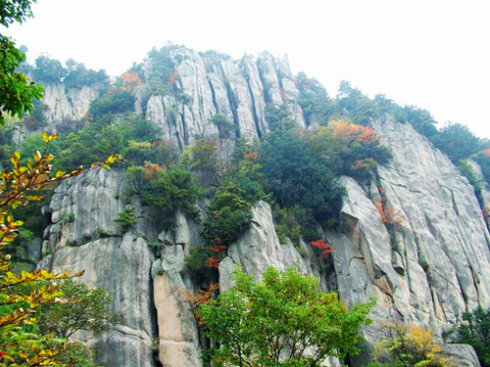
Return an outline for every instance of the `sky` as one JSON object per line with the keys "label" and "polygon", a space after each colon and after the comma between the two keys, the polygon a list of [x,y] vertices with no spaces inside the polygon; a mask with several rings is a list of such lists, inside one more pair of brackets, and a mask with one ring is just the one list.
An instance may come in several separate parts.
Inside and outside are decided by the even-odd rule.
{"label": "sky", "polygon": [[39,0],[33,7],[34,18],[0,31],[16,40],[17,45],[25,45],[29,48],[28,57],[32,62],[40,53],[62,61],[72,58],[94,69],[104,69],[112,76],[120,75],[135,62],[141,62],[152,47],[160,48],[168,42],[185,45],[198,51],[214,50],[239,59],[244,53],[255,55],[266,50],[279,58],[287,53],[293,73],[304,72],[320,81],[334,97],[341,80],[346,80],[371,97],[380,93],[403,105],[413,105],[429,110],[442,127],[449,121],[465,124],[478,136],[490,139],[490,119],[487,108],[490,104],[490,3],[486,0],[249,0],[137,0]]}

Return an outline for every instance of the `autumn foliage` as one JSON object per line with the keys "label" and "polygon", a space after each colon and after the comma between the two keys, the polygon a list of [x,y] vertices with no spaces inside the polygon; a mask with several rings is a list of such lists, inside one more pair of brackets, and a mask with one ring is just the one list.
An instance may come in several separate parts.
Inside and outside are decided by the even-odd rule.
{"label": "autumn foliage", "polygon": [[322,239],[320,239],[316,241],[311,241],[310,244],[311,245],[314,247],[318,248],[321,252],[321,256],[323,257],[327,257],[329,255],[328,254],[332,253],[334,249],[333,249],[329,243],[324,242],[324,240]]}
{"label": "autumn foliage", "polygon": [[387,163],[391,156],[391,154],[387,148],[380,145],[381,139],[377,136],[372,128],[368,126],[364,126],[352,123],[340,117],[335,117],[325,126],[321,126],[314,130],[307,136],[312,150],[316,155],[322,156],[330,168],[336,173],[340,175],[349,175],[358,178],[362,178],[366,177],[380,164]]}
{"label": "autumn foliage", "polygon": [[403,222],[400,211],[397,210],[392,207],[383,205],[383,201],[374,201],[374,204],[378,210],[380,214],[382,222],[395,229],[396,230],[400,230],[403,228],[402,224]]}
{"label": "autumn foliage", "polygon": [[138,73],[136,72],[126,72],[120,77],[123,84],[122,88],[123,90],[134,91],[139,88],[142,84],[142,82]]}
{"label": "autumn foliage", "polygon": [[332,121],[331,126],[332,132],[334,136],[339,137],[347,141],[354,141],[366,145],[372,144],[381,140],[377,137],[374,131],[371,127],[354,124],[344,120],[339,121]]}
{"label": "autumn foliage", "polygon": [[210,300],[212,296],[219,288],[219,283],[214,283],[209,285],[207,289],[198,289],[197,295],[188,289],[184,289],[180,292],[183,296],[188,302],[195,316],[197,316],[195,312],[199,306],[203,304],[207,304]]}
{"label": "autumn foliage", "polygon": [[454,367],[450,357],[444,354],[440,345],[433,341],[434,337],[431,331],[419,326],[402,323],[397,323],[387,322],[382,325],[380,330],[382,335],[384,335],[384,339],[375,344],[375,357],[377,361],[383,362],[387,362],[391,365],[403,367],[422,366],[447,367]]}

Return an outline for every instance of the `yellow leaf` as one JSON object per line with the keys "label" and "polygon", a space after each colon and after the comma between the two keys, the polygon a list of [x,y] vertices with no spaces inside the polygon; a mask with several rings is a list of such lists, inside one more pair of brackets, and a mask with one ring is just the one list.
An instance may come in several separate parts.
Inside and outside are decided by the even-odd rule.
{"label": "yellow leaf", "polygon": [[58,136],[58,134],[51,134],[48,138],[49,141],[55,140]]}
{"label": "yellow leaf", "polygon": [[49,141],[48,136],[46,132],[44,132],[42,136],[45,143],[48,143]]}
{"label": "yellow leaf", "polygon": [[14,166],[17,166],[19,162],[19,160],[14,154],[10,159],[10,160]]}
{"label": "yellow leaf", "polygon": [[66,171],[60,171],[56,172],[56,177],[57,179],[63,176],[64,174],[65,176]]}
{"label": "yellow leaf", "polygon": [[38,151],[37,150],[33,157],[36,163],[37,163],[41,160],[42,156],[40,152]]}

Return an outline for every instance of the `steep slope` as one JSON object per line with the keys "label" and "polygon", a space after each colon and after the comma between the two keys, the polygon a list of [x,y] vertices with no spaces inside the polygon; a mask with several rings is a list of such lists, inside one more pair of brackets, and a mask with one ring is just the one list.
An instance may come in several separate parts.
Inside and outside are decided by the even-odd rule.
{"label": "steep slope", "polygon": [[[340,233],[327,233],[328,238],[335,246],[334,258],[339,292],[342,298],[350,302],[365,300],[371,295],[377,297],[379,306],[376,310],[377,319],[393,318],[428,325],[440,333],[454,323],[463,312],[474,309],[479,303],[487,308],[490,303],[487,279],[490,273],[489,235],[472,188],[445,155],[436,150],[408,125],[400,125],[388,116],[384,121],[375,121],[374,126],[376,131],[390,147],[393,153],[393,159],[389,166],[379,168],[379,183],[373,183],[365,190],[352,179],[345,178],[348,194],[344,201],[343,213],[345,230]],[[387,203],[397,211],[402,222],[401,228],[396,231],[396,242],[390,239],[390,235],[373,200],[380,200],[381,186]]]}
{"label": "steep slope", "polygon": [[[311,247],[306,243],[281,245],[276,234],[270,207],[264,202],[257,202],[252,211],[252,225],[229,249],[219,268],[220,289],[230,286],[229,275],[234,265],[242,265],[248,273],[258,276],[269,264],[282,269],[292,265],[320,278],[324,290],[337,290],[345,302],[367,301],[373,295],[378,303],[373,313],[374,321],[403,320],[431,327],[438,336],[464,313],[479,304],[490,307],[490,263],[490,237],[472,188],[449,160],[408,124],[400,124],[388,115],[372,123],[376,133],[393,152],[393,160],[386,166],[378,167],[378,178],[362,185],[348,177],[341,178],[347,190],[342,210],[342,223],[338,229],[326,232],[325,236],[335,249],[330,267],[315,257]],[[77,337],[99,347],[98,362],[106,366],[199,366],[199,334],[184,292],[196,288],[183,259],[200,241],[201,226],[177,212],[175,232],[160,232],[158,220],[150,218],[136,196],[128,197],[123,180],[123,172],[97,170],[63,183],[57,189],[50,206],[51,225],[45,230],[42,265],[54,271],[86,269],[86,273],[81,280],[89,285],[106,288],[113,300],[113,310],[124,314],[125,326],[114,326],[106,336],[95,336],[79,333]],[[236,135],[220,140],[221,156],[230,156],[233,141],[239,137],[250,139],[263,137],[270,129],[265,117],[267,104],[280,105],[286,103],[291,116],[304,128],[305,119],[297,100],[299,93],[286,60],[264,54],[255,59],[246,55],[239,61],[212,54],[200,54],[184,48],[176,48],[170,53],[177,62],[176,93],[164,95],[154,93],[145,102],[141,92],[134,108],[162,127],[164,139],[172,141],[182,149],[202,137],[219,137],[219,128],[210,121],[217,112],[224,115],[236,126]],[[69,110],[60,87],[53,86],[47,96],[51,122],[69,116],[80,119],[89,107]],[[119,212],[130,205],[138,212],[138,224],[134,230],[124,234],[113,221]],[[376,338],[375,326],[365,330],[366,338],[372,343]],[[161,247],[153,252],[148,245],[156,240]],[[471,360],[471,352],[464,352],[462,359]],[[157,348],[157,363],[153,350]]]}

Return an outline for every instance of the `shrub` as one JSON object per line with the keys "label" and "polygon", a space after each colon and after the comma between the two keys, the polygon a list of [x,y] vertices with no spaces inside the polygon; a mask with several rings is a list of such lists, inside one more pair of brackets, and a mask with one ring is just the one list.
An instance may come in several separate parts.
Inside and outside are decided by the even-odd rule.
{"label": "shrub", "polygon": [[210,122],[214,124],[218,128],[219,132],[219,137],[222,138],[229,138],[233,136],[235,131],[235,125],[224,116],[223,114],[217,113],[210,120]]}
{"label": "shrub", "polygon": [[472,167],[467,161],[463,160],[461,160],[457,166],[461,174],[466,177],[472,186],[474,190],[476,196],[479,202],[481,207],[483,206],[482,187],[481,184],[477,178],[475,173]]}
{"label": "shrub", "polygon": [[141,194],[145,185],[147,181],[145,177],[146,173],[144,167],[140,166],[130,166],[126,171],[124,180],[127,185],[129,194]]}
{"label": "shrub", "polygon": [[121,227],[123,233],[124,233],[128,232],[131,227],[137,223],[137,220],[134,208],[130,207],[127,208],[120,212],[114,220],[114,222],[118,223]]}
{"label": "shrub", "polygon": [[377,137],[372,128],[351,123],[342,119],[330,121],[328,126],[323,127],[319,127],[308,134],[307,138],[312,154],[323,157],[329,168],[338,175],[348,175],[360,179],[368,177],[370,172],[374,171],[378,164],[385,164],[391,159],[391,152],[385,147],[380,145],[380,139]]}
{"label": "shrub", "polygon": [[164,226],[168,228],[172,226],[175,211],[180,207],[185,213],[194,217],[198,217],[199,213],[195,205],[196,200],[203,195],[203,190],[196,185],[191,172],[181,167],[177,166],[167,169],[158,165],[147,165],[144,167],[146,176],[145,177],[147,181],[142,188],[141,197],[143,203],[147,205],[151,205],[155,212],[161,216]]}
{"label": "shrub", "polygon": [[227,179],[222,187],[215,194],[207,210],[209,219],[203,223],[203,236],[211,243],[218,240],[227,246],[236,240],[243,231],[248,228],[252,217],[250,210],[251,204],[244,199],[244,192],[236,183],[229,179]]}

